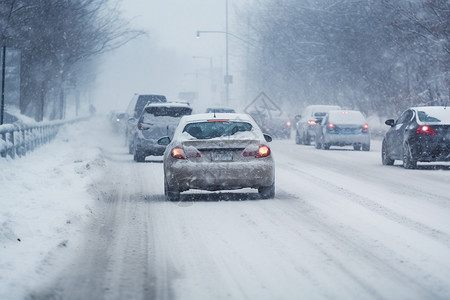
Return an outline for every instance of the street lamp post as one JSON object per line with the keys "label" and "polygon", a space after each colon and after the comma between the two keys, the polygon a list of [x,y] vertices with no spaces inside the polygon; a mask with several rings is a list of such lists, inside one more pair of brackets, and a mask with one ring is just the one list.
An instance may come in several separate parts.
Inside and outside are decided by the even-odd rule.
{"label": "street lamp post", "polygon": [[229,103],[229,85],[231,82],[231,78],[229,75],[229,66],[228,43],[228,0],[226,0],[225,11],[226,9],[226,29],[225,33],[226,39],[226,73],[225,77],[226,93],[226,104],[228,107]]}
{"label": "street lamp post", "polygon": [[2,48],[2,83],[1,98],[1,102],[0,115],[1,113],[0,121],[0,125],[2,125],[4,121],[4,114],[5,98],[5,94],[6,68],[6,46],[5,44]]}

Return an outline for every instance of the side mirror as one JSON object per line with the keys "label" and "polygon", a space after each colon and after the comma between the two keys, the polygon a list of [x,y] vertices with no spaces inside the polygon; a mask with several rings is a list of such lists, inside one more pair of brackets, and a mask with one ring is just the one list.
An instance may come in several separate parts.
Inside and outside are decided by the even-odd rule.
{"label": "side mirror", "polygon": [[170,137],[166,136],[167,137],[163,137],[158,140],[157,143],[159,145],[167,146],[171,141]]}
{"label": "side mirror", "polygon": [[393,125],[394,127],[395,121],[394,119],[393,119],[389,119],[385,121],[385,124],[392,127]]}
{"label": "side mirror", "polygon": [[272,142],[272,140],[273,140],[271,136],[267,134],[262,134],[264,135],[264,139],[268,142]]}

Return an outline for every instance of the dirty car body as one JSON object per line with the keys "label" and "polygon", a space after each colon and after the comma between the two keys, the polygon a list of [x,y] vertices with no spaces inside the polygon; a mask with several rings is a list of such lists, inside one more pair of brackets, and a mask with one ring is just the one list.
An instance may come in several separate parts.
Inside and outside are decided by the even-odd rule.
{"label": "dirty car body", "polygon": [[275,171],[273,158],[267,143],[271,141],[271,137],[263,134],[260,128],[248,114],[228,114],[201,114],[183,117],[176,130],[172,142],[167,136],[158,141],[163,144],[170,142],[164,154],[164,172],[165,194],[169,200],[178,200],[181,192],[193,189],[214,191],[219,190],[229,190],[247,188],[256,188],[262,198],[274,198]]}
{"label": "dirty car body", "polygon": [[165,150],[165,146],[157,144],[157,140],[162,136],[167,136],[172,137],[177,126],[182,116],[191,114],[192,109],[188,104],[167,102],[165,103],[156,103],[148,104],[144,109],[137,123],[134,138],[134,160],[138,162],[144,161],[146,156],[152,155],[157,156],[163,155]]}

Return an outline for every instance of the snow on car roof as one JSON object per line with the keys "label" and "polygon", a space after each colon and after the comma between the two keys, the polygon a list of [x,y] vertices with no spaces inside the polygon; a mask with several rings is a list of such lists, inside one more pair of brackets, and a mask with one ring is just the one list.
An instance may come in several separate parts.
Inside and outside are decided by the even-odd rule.
{"label": "snow on car roof", "polygon": [[154,102],[156,103],[151,103],[146,105],[146,107],[189,107],[191,106],[187,103],[179,102]]}
{"label": "snow on car roof", "polygon": [[424,123],[431,123],[450,124],[450,107],[440,106],[425,106],[423,107],[412,107],[412,109],[416,110],[418,113],[418,121]]}
{"label": "snow on car roof", "polygon": [[201,114],[195,114],[187,116],[184,116],[182,121],[189,123],[194,122],[205,121],[213,119],[224,119],[234,121],[244,121],[249,122],[253,124],[254,120],[247,114],[237,113],[203,113]]}
{"label": "snow on car roof", "polygon": [[342,124],[361,123],[365,123],[366,121],[364,117],[360,111],[348,110],[334,110],[328,112],[329,118],[329,120],[333,122],[333,123]]}

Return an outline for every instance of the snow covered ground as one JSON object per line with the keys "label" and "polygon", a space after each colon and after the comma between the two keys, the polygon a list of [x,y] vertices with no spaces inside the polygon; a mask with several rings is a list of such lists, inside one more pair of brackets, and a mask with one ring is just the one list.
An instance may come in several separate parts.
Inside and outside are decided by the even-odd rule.
{"label": "snow covered ground", "polygon": [[276,199],[260,200],[254,190],[212,193],[194,191],[182,194],[183,203],[166,202],[163,195],[162,164],[158,158],[148,158],[146,163],[134,163],[121,138],[112,134],[104,117],[62,129],[55,141],[18,160],[0,160],[0,299],[341,299],[450,299],[450,164],[421,164],[418,170],[404,170],[397,161],[395,166],[382,166],[380,159],[380,140],[373,140],[371,152],[354,151],[349,148],[333,148],[328,151],[297,145],[291,140],[274,141],[271,145],[276,163]]}

